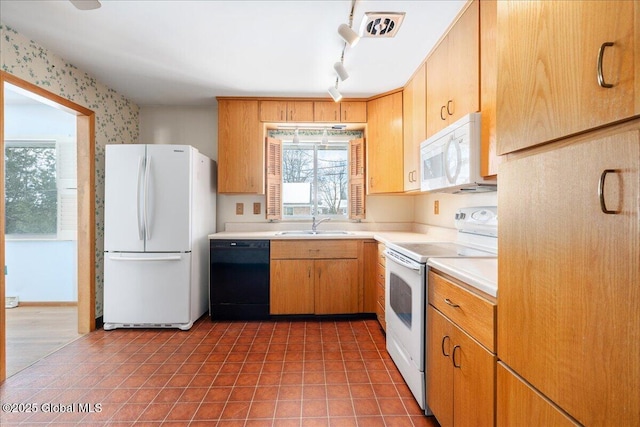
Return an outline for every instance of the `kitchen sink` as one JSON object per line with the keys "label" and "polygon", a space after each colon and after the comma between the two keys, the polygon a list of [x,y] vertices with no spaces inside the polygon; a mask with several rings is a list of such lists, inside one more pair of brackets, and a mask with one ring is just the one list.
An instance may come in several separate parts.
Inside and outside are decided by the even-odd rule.
{"label": "kitchen sink", "polygon": [[337,236],[342,235],[349,235],[354,234],[348,231],[336,230],[320,230],[316,231],[308,230],[293,230],[291,231],[284,231],[276,233],[276,235],[290,235],[309,236],[318,235],[329,236],[333,235]]}

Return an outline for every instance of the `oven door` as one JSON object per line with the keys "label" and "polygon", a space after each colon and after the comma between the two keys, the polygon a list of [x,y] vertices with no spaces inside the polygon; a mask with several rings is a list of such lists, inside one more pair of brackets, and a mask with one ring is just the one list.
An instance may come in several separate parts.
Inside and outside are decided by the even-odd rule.
{"label": "oven door", "polygon": [[425,264],[418,263],[394,251],[388,250],[386,254],[387,263],[386,267],[385,306],[387,329],[391,329],[394,337],[398,340],[408,359],[413,366],[420,371],[424,371],[425,287]]}

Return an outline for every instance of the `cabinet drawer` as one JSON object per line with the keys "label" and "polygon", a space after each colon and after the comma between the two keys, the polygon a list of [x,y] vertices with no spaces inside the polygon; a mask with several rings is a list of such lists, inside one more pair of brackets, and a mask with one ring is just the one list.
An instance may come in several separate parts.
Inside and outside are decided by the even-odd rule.
{"label": "cabinet drawer", "polygon": [[319,240],[313,239],[311,240],[303,240],[285,241],[275,240],[271,241],[271,259],[315,259],[338,258],[358,258],[358,240],[337,239],[329,240]]}
{"label": "cabinet drawer", "polygon": [[429,270],[428,285],[429,291],[429,303],[491,351],[495,353],[495,328],[496,304],[478,295],[458,284]]}

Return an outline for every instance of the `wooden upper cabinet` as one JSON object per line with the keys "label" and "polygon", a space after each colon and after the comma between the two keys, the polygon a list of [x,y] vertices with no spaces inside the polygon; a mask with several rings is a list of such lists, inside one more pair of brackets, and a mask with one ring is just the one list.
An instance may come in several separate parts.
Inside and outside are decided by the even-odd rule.
{"label": "wooden upper cabinet", "polygon": [[341,111],[340,104],[332,101],[315,101],[314,104],[314,121],[319,122],[340,122],[341,118]]}
{"label": "wooden upper cabinet", "polygon": [[289,121],[300,122],[313,122],[314,118],[314,103],[310,101],[280,100],[260,100],[260,121],[265,122],[285,122]]}
{"label": "wooden upper cabinet", "polygon": [[367,110],[368,121],[367,132],[368,137],[367,144],[367,194],[392,193],[403,192],[403,141],[402,92],[397,92],[368,101]]}
{"label": "wooden upper cabinet", "polygon": [[486,177],[496,176],[502,157],[497,155],[496,118],[497,86],[497,4],[498,0],[482,0],[480,4],[480,99],[481,125],[481,157],[480,170],[481,176]]}
{"label": "wooden upper cabinet", "polygon": [[355,123],[365,123],[367,119],[366,110],[366,101],[345,101],[337,103],[332,101],[316,101],[314,104],[314,122],[332,122]]}
{"label": "wooden upper cabinet", "polygon": [[340,103],[341,111],[341,122],[348,123],[363,123],[367,122],[367,103],[364,101],[344,101]]}
{"label": "wooden upper cabinet", "polygon": [[[640,114],[639,94],[637,90],[640,71],[637,58],[634,71],[634,52],[638,53],[638,47],[634,45],[634,21],[640,23],[640,8],[637,1],[498,1],[498,25],[497,137],[498,153],[503,154],[557,139]],[[598,73],[604,80],[599,83]]]}
{"label": "wooden upper cabinet", "polygon": [[419,169],[419,157],[420,144],[426,137],[426,66],[424,63],[416,72],[412,78],[407,83],[403,92],[403,117],[404,139],[404,191],[420,190]]}
{"label": "wooden upper cabinet", "polygon": [[219,99],[218,104],[218,192],[223,193],[241,193],[264,194],[264,146],[261,134],[262,126],[258,117],[258,100],[227,100]]}
{"label": "wooden upper cabinet", "polygon": [[479,73],[479,1],[475,0],[465,11],[451,28],[449,32],[428,58],[426,63],[427,85],[427,136],[431,136],[467,114],[479,111],[480,78]]}

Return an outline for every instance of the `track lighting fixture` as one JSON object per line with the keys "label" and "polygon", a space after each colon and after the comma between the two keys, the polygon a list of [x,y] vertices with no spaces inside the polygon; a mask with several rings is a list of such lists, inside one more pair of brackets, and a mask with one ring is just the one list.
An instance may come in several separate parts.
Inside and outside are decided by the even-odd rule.
{"label": "track lighting fixture", "polygon": [[338,32],[340,36],[350,47],[354,47],[358,42],[360,38],[356,32],[348,25],[343,23],[338,28]]}
{"label": "track lighting fixture", "polygon": [[341,61],[334,63],[334,69],[336,72],[341,81],[346,81],[349,77],[349,75],[346,69]]}
{"label": "track lighting fixture", "polygon": [[338,91],[338,79],[336,79],[336,83],[335,86],[329,86],[328,91],[331,96],[335,102],[339,102],[342,98],[342,94]]}

